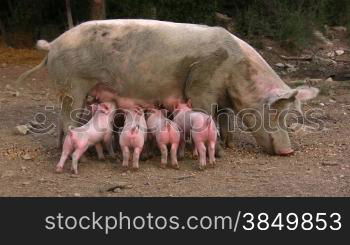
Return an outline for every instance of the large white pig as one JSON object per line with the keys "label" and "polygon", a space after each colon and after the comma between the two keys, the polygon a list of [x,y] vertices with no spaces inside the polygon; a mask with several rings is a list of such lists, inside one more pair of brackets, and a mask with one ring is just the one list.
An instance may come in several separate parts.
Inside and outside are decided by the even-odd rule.
{"label": "large white pig", "polygon": [[[48,51],[48,55],[41,64],[21,76],[20,81],[34,71],[42,67],[47,66],[50,77],[54,80],[62,94],[72,98],[67,100],[62,99],[62,112],[63,130],[65,131],[72,122],[70,116],[71,111],[82,106],[84,98],[90,89],[98,82],[102,81],[110,84],[122,96],[145,100],[149,103],[156,101],[162,102],[170,97],[182,99],[192,99],[193,108],[202,109],[210,113],[212,104],[218,104],[219,108],[231,108],[243,118],[244,122],[251,130],[258,144],[271,154],[287,155],[293,152],[287,131],[281,127],[285,119],[278,117],[283,110],[292,106],[300,109],[300,101],[311,99],[317,95],[318,90],[314,88],[302,88],[292,89],[286,85],[256,51],[251,46],[222,28],[202,25],[184,24],[151,20],[125,20],[110,20],[92,21],[81,24],[67,31],[50,43],[42,40],[38,42],[37,46]],[[277,116],[273,117],[263,117],[270,107],[277,110]],[[260,127],[254,127],[257,123]]]}

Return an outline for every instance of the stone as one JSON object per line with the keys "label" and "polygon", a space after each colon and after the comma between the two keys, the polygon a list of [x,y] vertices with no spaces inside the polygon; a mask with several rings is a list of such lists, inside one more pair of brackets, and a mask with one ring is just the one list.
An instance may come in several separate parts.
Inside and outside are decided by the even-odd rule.
{"label": "stone", "polygon": [[285,64],[281,63],[277,63],[276,65],[275,63],[275,66],[281,68],[285,68]]}
{"label": "stone", "polygon": [[15,127],[17,133],[21,134],[22,135],[26,135],[29,131],[29,127],[26,125],[19,125]]}
{"label": "stone", "polygon": [[25,160],[30,160],[34,158],[29,154],[27,153],[23,155],[22,154],[22,158]]}
{"label": "stone", "polygon": [[344,50],[338,49],[340,50],[336,50],[335,52],[337,56],[340,56],[344,54],[346,52]]}

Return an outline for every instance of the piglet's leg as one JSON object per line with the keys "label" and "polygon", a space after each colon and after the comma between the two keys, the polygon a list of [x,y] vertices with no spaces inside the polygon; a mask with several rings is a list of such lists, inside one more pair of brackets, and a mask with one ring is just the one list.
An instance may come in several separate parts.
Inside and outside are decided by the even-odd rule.
{"label": "piglet's leg", "polygon": [[215,163],[215,142],[210,141],[208,144],[208,151],[209,159],[209,163],[211,167],[214,167]]}
{"label": "piglet's leg", "polygon": [[171,157],[171,162],[172,168],[177,169],[179,169],[179,167],[177,159],[177,154],[178,144],[175,144],[175,143],[171,145],[171,153],[170,151]]}
{"label": "piglet's leg", "polygon": [[133,164],[132,166],[133,170],[138,170],[139,168],[139,159],[142,149],[143,148],[137,147],[135,149],[134,147],[133,158]]}
{"label": "piglet's leg", "polygon": [[80,148],[76,149],[72,155],[72,171],[74,174],[78,174],[78,162],[83,153],[87,150],[87,147],[83,147],[85,148]]}
{"label": "piglet's leg", "polygon": [[165,168],[167,163],[168,152],[167,147],[165,144],[159,144],[159,148],[161,152],[161,163],[160,167],[163,168]]}
{"label": "piglet's leg", "polygon": [[123,146],[122,149],[123,158],[122,167],[125,169],[129,168],[128,167],[129,160],[130,156],[130,152],[128,147],[127,146]]}
{"label": "piglet's leg", "polygon": [[63,172],[63,168],[66,161],[69,156],[73,151],[74,150],[71,139],[69,136],[67,136],[64,142],[62,154],[59,162],[56,166],[56,171],[57,173],[61,173]]}
{"label": "piglet's leg", "polygon": [[186,143],[184,137],[181,137],[178,149],[178,160],[180,160],[180,161],[184,159],[185,151],[185,145]]}
{"label": "piglet's leg", "polygon": [[106,146],[108,151],[110,155],[113,159],[116,158],[116,155],[113,148],[112,138],[112,134],[106,134],[105,138],[104,139],[105,146]]}
{"label": "piglet's leg", "polygon": [[103,148],[101,143],[97,143],[96,145],[95,143],[95,148],[97,152],[98,156],[98,159],[101,160],[105,160],[105,157],[103,152]]}
{"label": "piglet's leg", "polygon": [[204,170],[204,169],[206,165],[206,148],[204,143],[202,142],[197,142],[195,143],[199,154],[199,168],[200,170]]}

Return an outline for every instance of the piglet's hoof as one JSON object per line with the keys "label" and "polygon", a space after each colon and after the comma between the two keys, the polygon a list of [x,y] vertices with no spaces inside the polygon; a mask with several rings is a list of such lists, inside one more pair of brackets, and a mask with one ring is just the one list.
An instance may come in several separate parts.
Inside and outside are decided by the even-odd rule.
{"label": "piglet's hoof", "polygon": [[198,166],[198,170],[200,171],[204,171],[205,170],[205,166]]}
{"label": "piglet's hoof", "polygon": [[132,167],[132,169],[130,169],[134,172],[138,171],[140,169],[137,167]]}
{"label": "piglet's hoof", "polygon": [[172,169],[179,170],[180,168],[178,164],[175,164],[170,166]]}
{"label": "piglet's hoof", "polygon": [[56,173],[61,174],[59,173],[63,173],[63,168],[61,167],[56,167],[55,172]]}
{"label": "piglet's hoof", "polygon": [[165,169],[166,168],[166,164],[160,164],[160,168]]}
{"label": "piglet's hoof", "polygon": [[122,172],[127,172],[128,170],[128,166],[122,166]]}
{"label": "piglet's hoof", "polygon": [[78,170],[71,169],[71,173],[75,175],[78,175]]}

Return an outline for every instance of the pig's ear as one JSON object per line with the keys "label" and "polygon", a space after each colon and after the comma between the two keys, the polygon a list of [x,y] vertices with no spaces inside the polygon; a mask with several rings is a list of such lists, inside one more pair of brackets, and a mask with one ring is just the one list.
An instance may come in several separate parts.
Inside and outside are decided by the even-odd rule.
{"label": "pig's ear", "polygon": [[300,101],[304,101],[309,100],[314,98],[318,95],[319,91],[319,89],[314,87],[300,86],[295,89],[298,91],[298,95],[297,93],[296,98],[300,100]]}
{"label": "pig's ear", "polygon": [[279,110],[282,110],[288,107],[288,105],[289,105],[294,102],[298,93],[298,91],[296,90],[289,90],[291,91],[287,91],[279,95],[275,95],[271,96],[268,100],[268,104],[270,107],[271,108]]}

